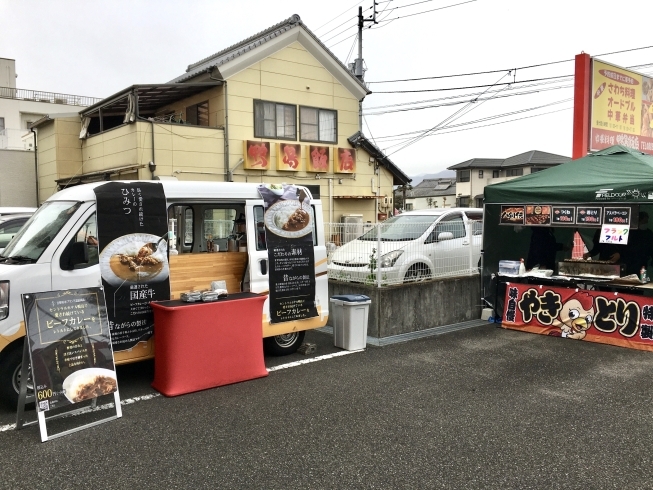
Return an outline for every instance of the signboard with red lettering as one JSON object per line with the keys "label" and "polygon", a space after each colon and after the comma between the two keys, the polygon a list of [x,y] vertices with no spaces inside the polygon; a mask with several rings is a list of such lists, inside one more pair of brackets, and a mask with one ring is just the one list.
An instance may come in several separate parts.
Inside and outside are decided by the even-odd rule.
{"label": "signboard with red lettering", "polygon": [[590,92],[591,100],[590,129],[590,150],[599,150],[615,145],[621,145],[653,155],[653,80],[645,75],[597,60],[592,58],[592,80]]}
{"label": "signboard with red lettering", "polygon": [[571,339],[590,341],[644,350],[653,351],[653,298],[612,292],[592,291],[540,285],[507,283],[504,312],[502,326],[506,328]]}

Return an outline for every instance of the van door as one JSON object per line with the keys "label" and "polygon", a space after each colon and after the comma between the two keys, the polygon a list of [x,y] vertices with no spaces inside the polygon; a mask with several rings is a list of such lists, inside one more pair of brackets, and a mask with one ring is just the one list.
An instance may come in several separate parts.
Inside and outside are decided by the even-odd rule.
{"label": "van door", "polygon": [[[102,286],[99,262],[99,250],[97,238],[97,227],[95,207],[94,205],[83,214],[67,237],[61,243],[53,255],[51,263],[52,281],[52,287],[53,291],[60,290]],[[88,263],[71,264],[69,255],[72,245],[79,242],[86,243],[88,250]]]}
{"label": "van door", "polygon": [[269,294],[269,281],[268,273],[269,265],[264,222],[264,207],[263,200],[248,200],[246,203],[246,218],[248,251],[249,261],[248,265],[249,269],[250,291],[255,293],[264,294]]}

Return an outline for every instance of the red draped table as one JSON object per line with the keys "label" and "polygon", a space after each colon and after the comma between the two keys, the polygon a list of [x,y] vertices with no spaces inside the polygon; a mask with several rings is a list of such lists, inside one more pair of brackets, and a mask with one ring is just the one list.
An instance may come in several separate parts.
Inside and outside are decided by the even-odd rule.
{"label": "red draped table", "polygon": [[264,363],[262,339],[262,313],[265,296],[252,293],[236,293],[215,302],[186,303],[178,300],[152,302],[155,324],[155,372],[152,386],[166,396],[174,396],[215,387],[267,376],[267,371]]}

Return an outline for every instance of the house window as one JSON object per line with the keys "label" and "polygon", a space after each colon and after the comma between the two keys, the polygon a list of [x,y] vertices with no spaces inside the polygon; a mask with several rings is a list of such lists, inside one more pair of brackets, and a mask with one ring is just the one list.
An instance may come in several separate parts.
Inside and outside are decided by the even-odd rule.
{"label": "house window", "polygon": [[300,106],[300,140],[304,141],[337,143],[337,111]]}
{"label": "house window", "polygon": [[531,168],[531,173],[534,173],[544,170],[544,168]]}
{"label": "house window", "polygon": [[456,173],[458,178],[457,182],[469,182],[470,180],[470,170],[460,170]]}
{"label": "house window", "polygon": [[507,172],[507,176],[509,177],[522,176],[523,174],[523,168],[518,168],[514,169],[508,169]]}
{"label": "house window", "polygon": [[483,170],[479,170],[478,173],[478,178],[483,178]]}
{"label": "house window", "polygon": [[499,178],[500,176],[500,170],[493,170],[492,173],[492,178]]}
{"label": "house window", "polygon": [[186,107],[186,120],[188,124],[202,126],[209,126],[209,106],[208,101],[206,101],[190,106]]}
{"label": "house window", "polygon": [[457,199],[457,203],[458,207],[469,207],[470,200],[469,196],[465,197],[460,197]]}
{"label": "house window", "polygon": [[258,100],[254,100],[254,137],[269,138],[296,140],[296,106]]}
{"label": "house window", "polygon": [[5,121],[4,117],[0,117],[0,134],[4,134],[5,125]]}
{"label": "house window", "polygon": [[405,206],[405,210],[408,211],[414,210],[413,209],[413,203],[406,203]]}

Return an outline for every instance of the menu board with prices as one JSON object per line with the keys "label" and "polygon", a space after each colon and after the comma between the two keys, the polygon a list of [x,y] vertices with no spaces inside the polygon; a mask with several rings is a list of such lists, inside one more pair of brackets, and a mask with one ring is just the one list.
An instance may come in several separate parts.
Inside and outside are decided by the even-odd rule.
{"label": "menu board with prices", "polygon": [[104,296],[101,287],[26,294],[22,296],[37,410],[43,412],[116,392],[117,384],[111,339]]}
{"label": "menu board with prices", "polygon": [[631,222],[631,211],[630,207],[605,207],[604,210],[604,224],[615,225],[630,226]]}
{"label": "menu board with prices", "polygon": [[596,227],[601,226],[602,222],[602,208],[595,206],[577,206],[577,225],[592,226]]}
{"label": "menu board with prices", "polygon": [[551,220],[553,225],[572,225],[576,223],[576,206],[552,206],[552,216]]}

